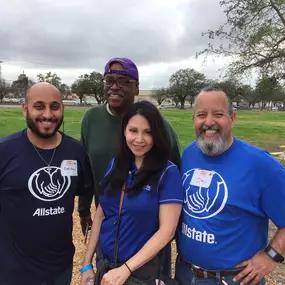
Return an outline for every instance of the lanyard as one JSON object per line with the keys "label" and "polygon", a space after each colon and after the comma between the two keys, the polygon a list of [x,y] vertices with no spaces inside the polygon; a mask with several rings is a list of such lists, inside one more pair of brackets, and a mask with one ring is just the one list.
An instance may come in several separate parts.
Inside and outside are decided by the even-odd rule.
{"label": "lanyard", "polygon": [[119,232],[120,226],[121,214],[123,202],[125,194],[126,188],[126,182],[125,182],[122,187],[122,189],[120,197],[120,202],[119,207],[118,218],[116,222],[115,223],[117,226],[115,242],[114,251],[114,258],[115,268],[117,265],[118,252],[119,244]]}

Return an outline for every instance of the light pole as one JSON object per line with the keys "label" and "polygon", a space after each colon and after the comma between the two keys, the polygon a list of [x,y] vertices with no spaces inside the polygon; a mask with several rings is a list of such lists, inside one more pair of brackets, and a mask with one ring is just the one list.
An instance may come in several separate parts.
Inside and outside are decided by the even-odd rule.
{"label": "light pole", "polygon": [[0,60],[0,85],[2,85],[2,65],[3,61]]}

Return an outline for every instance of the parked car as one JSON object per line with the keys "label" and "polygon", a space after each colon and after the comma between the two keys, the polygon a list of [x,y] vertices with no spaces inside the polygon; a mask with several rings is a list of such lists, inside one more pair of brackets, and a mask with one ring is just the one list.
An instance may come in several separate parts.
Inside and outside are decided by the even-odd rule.
{"label": "parked car", "polygon": [[[92,106],[92,103],[88,101],[84,100],[82,100],[82,105],[81,106]],[[80,100],[78,98],[75,102],[74,100],[74,105],[76,106],[80,106]]]}
{"label": "parked car", "polygon": [[16,98],[12,98],[11,101],[13,103],[19,104],[20,103],[20,99]]}
{"label": "parked car", "polygon": [[[80,105],[80,100],[75,100],[74,103],[74,105]],[[83,103],[83,102],[82,101],[82,103]]]}
{"label": "parked car", "polygon": [[160,105],[156,108],[161,109],[166,109],[169,108],[165,105]]}
{"label": "parked car", "polygon": [[3,98],[2,102],[5,103],[10,103],[11,101],[11,99],[9,98]]}
{"label": "parked car", "polygon": [[252,108],[248,106],[244,105],[241,106],[240,105],[238,109],[241,110],[252,110]]}

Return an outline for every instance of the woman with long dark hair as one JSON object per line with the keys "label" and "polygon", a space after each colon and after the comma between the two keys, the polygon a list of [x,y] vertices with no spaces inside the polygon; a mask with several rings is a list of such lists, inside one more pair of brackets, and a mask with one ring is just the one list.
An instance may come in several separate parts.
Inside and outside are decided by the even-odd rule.
{"label": "woman with long dark hair", "polygon": [[91,263],[97,246],[97,283],[104,285],[122,285],[130,276],[145,280],[152,280],[159,274],[161,261],[161,251],[174,237],[182,206],[183,199],[180,174],[177,166],[168,160],[170,155],[168,136],[162,117],[156,107],[148,101],[142,101],[132,105],[129,110],[123,117],[120,131],[117,156],[111,161],[101,184],[100,202],[95,215],[89,241],[81,270],[81,285],[96,277]]}

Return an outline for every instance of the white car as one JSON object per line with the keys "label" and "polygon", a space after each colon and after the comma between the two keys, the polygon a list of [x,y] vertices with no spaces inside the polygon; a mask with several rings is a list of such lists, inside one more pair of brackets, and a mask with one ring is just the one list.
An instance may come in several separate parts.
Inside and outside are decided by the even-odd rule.
{"label": "white car", "polygon": [[12,98],[11,101],[13,103],[20,103],[20,100],[17,98]]}

